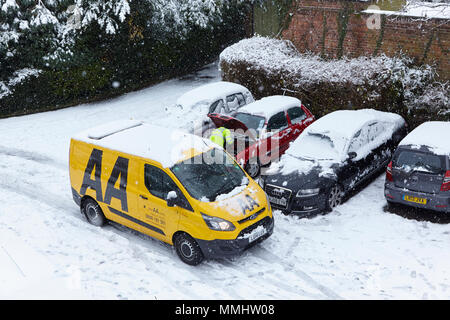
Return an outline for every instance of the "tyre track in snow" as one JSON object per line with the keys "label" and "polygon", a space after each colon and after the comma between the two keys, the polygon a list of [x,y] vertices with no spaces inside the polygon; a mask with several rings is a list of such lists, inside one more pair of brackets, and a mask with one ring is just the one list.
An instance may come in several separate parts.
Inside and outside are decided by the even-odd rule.
{"label": "tyre track in snow", "polygon": [[[42,188],[37,188],[23,180],[22,177],[20,179],[15,176],[6,174],[1,172],[2,179],[0,182],[0,188],[8,192],[14,193],[20,195],[48,206],[56,210],[60,210],[66,212],[70,212],[72,216],[78,216],[79,212],[74,205],[72,211],[71,201],[62,197],[52,193]],[[78,214],[75,214],[76,211]]]}
{"label": "tyre track in snow", "polygon": [[14,148],[2,146],[0,144],[0,155],[16,157],[35,162],[40,164],[49,165],[60,170],[68,171],[68,165],[60,162],[52,158],[34,151],[30,151]]}
{"label": "tyre track in snow", "polygon": [[[224,267],[229,266],[225,261],[222,265],[221,261],[211,260],[206,260],[202,265],[194,267],[184,265],[175,253],[172,246],[139,232],[111,221],[110,226],[113,227],[112,232],[125,238],[131,242],[129,246],[134,252],[136,257],[147,266],[148,270],[157,275],[162,279],[167,278],[167,274],[164,271],[166,267],[161,271],[161,266],[150,258],[148,254],[156,254],[161,255],[161,260],[169,260],[173,268],[189,276],[182,280],[171,278],[166,281],[169,287],[186,297],[186,287],[190,287],[196,283],[204,284],[227,281],[235,279],[241,279],[246,276],[235,266],[232,267],[239,272],[239,277],[228,274],[224,274]],[[231,299],[245,299],[232,288],[225,286],[220,289],[228,293]],[[191,291],[187,296],[191,299],[205,299]],[[224,277],[218,278],[213,276],[219,268]],[[210,287],[216,289],[222,286],[212,284]],[[217,298],[223,298],[223,295]]]}
{"label": "tyre track in snow", "polygon": [[296,268],[294,264],[290,263],[281,257],[258,245],[254,253],[257,257],[271,264],[279,264],[286,271],[292,272],[302,279],[311,286],[315,288],[324,294],[328,299],[339,300],[343,300],[343,298],[329,288],[321,284],[315,280],[305,272],[297,268]]}
{"label": "tyre track in snow", "polygon": [[[2,178],[0,182],[0,188],[26,197],[44,204],[58,210],[69,211],[70,202],[42,188],[35,188],[32,183],[27,183],[23,172],[18,176],[2,173]],[[282,258],[275,255],[262,247],[258,247],[261,253],[257,253],[258,250],[253,250],[250,254],[262,260],[272,263],[276,260],[285,270],[294,271],[308,284],[317,289],[326,297],[332,299],[343,299],[327,288],[318,283],[308,275],[302,271],[294,269],[293,265],[285,262]],[[55,169],[67,171],[67,165],[60,163],[54,159],[36,152],[28,151],[15,148],[0,146],[0,155],[16,157],[42,165],[54,167]],[[225,267],[233,270],[233,274],[239,278],[248,277],[232,260],[225,260],[223,261],[211,261],[202,267],[207,269],[206,272],[214,273],[218,264],[222,264],[221,268]],[[300,294],[314,299],[318,296],[308,292],[289,285],[284,282],[265,277],[264,280],[275,287],[280,288],[289,294]],[[147,257],[145,251],[132,244],[130,246],[133,251],[141,253],[136,255],[148,268],[154,272],[158,273],[159,268]],[[195,278],[186,281],[191,283],[196,281],[205,283],[212,280],[207,276],[199,276],[199,272],[183,269],[188,272]],[[120,229],[116,227],[117,233],[133,242],[138,239],[142,240],[139,236]],[[152,247],[151,253],[156,254],[160,254],[167,258],[167,251],[162,252],[155,243]],[[241,297],[234,290],[228,290],[228,292],[233,298],[240,299]],[[169,281],[166,283],[176,292],[185,293],[180,290]],[[165,278],[164,274],[160,272],[158,276]],[[145,239],[145,247],[150,243]],[[77,213],[72,216],[78,216],[79,212]],[[263,270],[258,272],[268,273]],[[294,241],[299,242],[299,238]],[[109,231],[115,232],[113,229]]]}
{"label": "tyre track in snow", "polygon": [[[70,202],[63,199],[59,196],[41,187],[35,188],[33,182],[27,182],[26,177],[32,175],[17,168],[13,168],[17,175],[13,175],[6,173],[2,173],[2,178],[0,181],[0,189],[17,194],[46,205],[56,210],[69,211]],[[130,249],[135,252],[134,256],[139,258],[140,261],[146,265],[148,269],[157,274],[162,280],[167,276],[158,270],[160,269],[146,254],[152,254],[161,255],[162,258],[170,258],[175,265],[178,261],[173,260],[178,258],[177,256],[171,257],[170,252],[165,248],[160,247],[159,243],[151,243],[159,240],[153,239],[142,239],[145,235],[140,233],[138,234],[129,229],[124,226],[118,226],[111,222],[108,226],[112,226],[108,231],[130,240]],[[30,161],[34,162],[38,165],[49,166],[59,170],[66,171],[68,170],[66,165],[59,162],[54,159],[36,152],[27,151],[15,148],[0,146],[0,155],[20,158],[26,161]],[[205,282],[207,278],[199,277],[199,273],[181,267],[182,272],[188,272],[194,278],[186,281],[189,282]],[[184,289],[179,289],[170,281],[166,281],[167,285],[176,292],[185,295]],[[141,242],[139,246],[152,247],[148,252],[138,247],[136,241]],[[232,297],[237,299],[241,298],[236,292],[230,291]],[[74,211],[73,216],[81,216],[78,210]],[[80,226],[72,221],[73,226],[79,227]],[[198,299],[201,297],[197,296],[194,298]]]}

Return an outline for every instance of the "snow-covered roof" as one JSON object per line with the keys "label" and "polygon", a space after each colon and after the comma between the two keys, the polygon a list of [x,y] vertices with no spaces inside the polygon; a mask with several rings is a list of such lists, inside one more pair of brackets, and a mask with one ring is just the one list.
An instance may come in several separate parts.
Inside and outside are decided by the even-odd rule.
{"label": "snow-covered roof", "polygon": [[[404,124],[404,120],[400,115],[392,113],[379,111],[372,109],[361,109],[359,110],[341,110],[330,113],[320,118],[307,127],[299,138],[293,142],[288,151],[292,155],[304,154],[302,139],[309,133],[316,134],[320,134],[329,137],[333,143],[336,150],[340,153],[340,157],[347,157],[344,153],[347,149],[349,142],[359,130],[367,124],[376,121],[392,124],[385,127],[386,131],[379,139],[391,136],[393,132]],[[364,157],[370,150],[369,146],[362,148],[356,158]],[[373,143],[383,143],[383,141],[374,141]]]}
{"label": "snow-covered roof", "polygon": [[301,101],[295,97],[276,95],[274,96],[265,97],[240,108],[239,112],[262,115],[267,119],[268,119],[273,115],[279,112],[295,106],[301,106]]}
{"label": "snow-covered roof", "polygon": [[249,90],[242,85],[234,83],[223,81],[211,83],[193,89],[187,92],[178,98],[177,104],[185,107],[189,107],[197,103],[204,101],[208,103],[211,103],[225,96],[240,92],[246,92]]}
{"label": "snow-covered roof", "polygon": [[375,121],[394,122],[401,124],[404,122],[403,118],[399,115],[394,113],[384,112],[372,109],[362,109],[358,110],[341,110],[330,113],[322,117],[317,120],[307,128],[307,132],[318,133],[334,133],[349,139],[353,137],[356,132],[367,123]]}
{"label": "snow-covered roof", "polygon": [[197,154],[205,152],[216,146],[211,141],[185,132],[179,129],[175,129],[151,125],[140,121],[128,120],[123,121],[116,121],[86,130],[74,136],[73,139],[82,141],[110,149],[152,160],[158,162],[164,167],[170,167],[176,163],[192,157]]}
{"label": "snow-covered roof", "polygon": [[420,125],[412,131],[401,141],[399,145],[408,145],[419,148],[422,146],[426,146],[432,151],[437,154],[444,155],[450,155],[450,122],[438,121],[430,121],[424,123]]}

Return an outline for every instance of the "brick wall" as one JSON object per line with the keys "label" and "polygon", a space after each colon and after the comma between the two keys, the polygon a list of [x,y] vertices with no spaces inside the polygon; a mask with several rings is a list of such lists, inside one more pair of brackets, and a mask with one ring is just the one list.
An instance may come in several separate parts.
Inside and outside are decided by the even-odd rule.
{"label": "brick wall", "polygon": [[436,64],[441,80],[450,80],[450,19],[430,19],[426,20],[417,18],[388,15],[373,15],[360,12],[368,8],[371,2],[332,0],[301,0],[294,2],[291,19],[289,25],[283,32],[283,38],[291,40],[301,52],[311,51],[329,58],[345,56],[352,57],[385,53],[388,57],[402,52],[415,59],[416,63]]}

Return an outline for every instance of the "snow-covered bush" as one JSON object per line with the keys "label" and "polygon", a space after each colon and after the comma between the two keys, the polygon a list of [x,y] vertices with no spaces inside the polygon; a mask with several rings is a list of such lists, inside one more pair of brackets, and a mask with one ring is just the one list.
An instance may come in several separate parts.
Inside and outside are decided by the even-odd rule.
{"label": "snow-covered bush", "polygon": [[253,37],[239,42],[225,49],[220,56],[220,65],[225,80],[241,83],[250,89],[258,98],[275,94],[295,95],[308,105],[317,117],[335,110],[353,108],[372,108],[395,112],[409,118],[414,126],[413,116],[417,109],[427,109],[430,116],[435,116],[448,114],[449,102],[448,84],[436,85],[434,81],[436,74],[435,69],[428,65],[417,66],[413,64],[413,60],[407,57],[388,57],[384,55],[333,60],[325,60],[316,55],[299,53],[290,41],[259,37]]}
{"label": "snow-covered bush", "polygon": [[[132,90],[161,79],[182,74],[211,61],[224,47],[242,38],[245,30],[244,22],[250,2],[241,0],[0,0],[0,116],[10,114],[17,105],[23,106],[21,113],[48,107],[61,106],[87,100],[100,98]],[[26,101],[20,100],[27,95],[25,86],[36,87],[36,96],[29,96]],[[34,69],[34,73],[21,71]],[[15,81],[19,74],[21,81]],[[118,82],[120,86],[111,86]]]}

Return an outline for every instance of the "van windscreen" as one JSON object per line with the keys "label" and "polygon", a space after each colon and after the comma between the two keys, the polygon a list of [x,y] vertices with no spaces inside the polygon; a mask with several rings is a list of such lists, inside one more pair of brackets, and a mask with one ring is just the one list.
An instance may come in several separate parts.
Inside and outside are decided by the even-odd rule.
{"label": "van windscreen", "polygon": [[214,201],[219,195],[227,193],[239,186],[247,185],[249,182],[244,172],[229,155],[220,149],[214,148],[197,156],[177,164],[170,169],[192,197],[198,200],[206,202]]}

